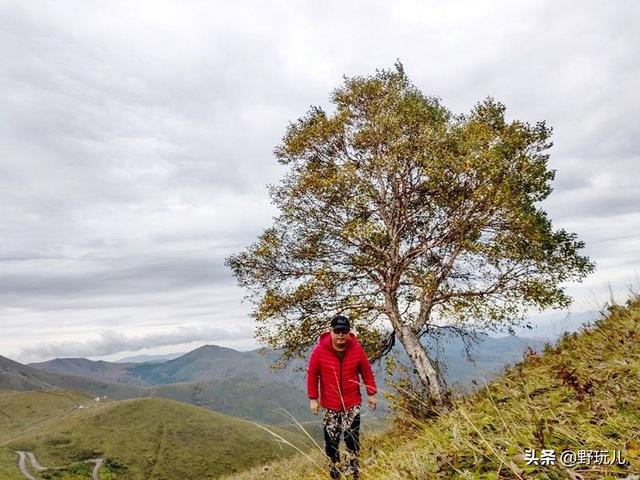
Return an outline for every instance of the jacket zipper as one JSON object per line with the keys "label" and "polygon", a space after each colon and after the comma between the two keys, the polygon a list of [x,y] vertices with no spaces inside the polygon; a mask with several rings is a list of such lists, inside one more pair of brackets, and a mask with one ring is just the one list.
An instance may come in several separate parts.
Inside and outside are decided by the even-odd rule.
{"label": "jacket zipper", "polygon": [[340,376],[339,383],[339,394],[341,403],[343,407],[345,406],[344,402],[343,387],[343,379],[342,381],[343,373],[342,375],[343,369],[343,359],[346,354],[346,348],[343,352],[343,357],[340,357],[334,350],[334,354],[339,358],[340,367],[339,376]]}
{"label": "jacket zipper", "polygon": [[343,373],[343,358],[339,358],[340,362],[340,391],[341,401],[344,405],[343,386],[343,379],[342,381]]}
{"label": "jacket zipper", "polygon": [[343,362],[344,354],[341,358],[336,352],[336,356],[338,356],[339,360],[340,367],[339,374],[339,391],[340,401],[342,408],[345,408],[344,398],[343,385]]}

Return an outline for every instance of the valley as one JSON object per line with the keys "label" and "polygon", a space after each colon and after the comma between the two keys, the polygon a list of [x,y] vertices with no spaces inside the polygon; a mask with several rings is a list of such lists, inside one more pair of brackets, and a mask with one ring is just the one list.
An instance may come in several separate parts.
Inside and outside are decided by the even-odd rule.
{"label": "valley", "polygon": [[[174,359],[143,363],[94,361],[82,358],[65,358],[25,365],[0,356],[0,454],[0,480],[23,478],[71,480],[125,480],[175,478],[213,479],[302,452],[317,450],[323,442],[319,419],[309,414],[305,388],[305,360],[296,360],[281,371],[273,371],[269,365],[278,358],[277,352],[241,352],[214,345],[206,345]],[[499,339],[486,337],[471,350],[476,363],[467,361],[463,344],[454,338],[441,337],[437,343],[430,345],[431,351],[448,365],[445,374],[455,388],[473,388],[473,382],[495,374],[510,361],[517,361],[527,347],[541,348],[543,342],[515,337]],[[362,420],[363,432],[372,433],[387,426],[388,406],[381,394],[380,408],[373,414],[367,411]],[[376,364],[374,368],[381,392],[386,389],[384,365]],[[397,359],[406,360],[402,351],[396,351]]]}

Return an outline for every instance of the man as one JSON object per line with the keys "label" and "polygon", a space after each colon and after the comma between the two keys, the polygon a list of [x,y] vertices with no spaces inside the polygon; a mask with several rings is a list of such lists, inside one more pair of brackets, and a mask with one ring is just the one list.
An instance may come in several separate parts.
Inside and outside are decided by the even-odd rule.
{"label": "man", "polygon": [[[344,439],[347,449],[349,470],[355,479],[359,479],[359,467],[358,463],[359,445],[360,405],[362,401],[358,374],[360,373],[368,395],[368,403],[371,411],[375,411],[377,403],[376,396],[377,389],[372,369],[364,350],[354,334],[350,332],[350,323],[346,317],[338,315],[331,320],[331,330],[322,334],[311,354],[308,365],[307,388],[311,412],[317,416],[321,404],[324,410],[323,418],[325,451],[331,462],[330,472],[332,480],[340,478],[340,473],[336,466],[340,459],[339,448],[340,434],[344,433]],[[318,381],[320,381],[320,390],[318,393]]]}

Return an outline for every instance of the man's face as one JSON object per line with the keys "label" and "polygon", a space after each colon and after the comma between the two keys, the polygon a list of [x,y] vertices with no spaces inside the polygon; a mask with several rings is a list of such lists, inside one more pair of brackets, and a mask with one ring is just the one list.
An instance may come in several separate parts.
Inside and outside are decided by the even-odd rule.
{"label": "man's face", "polygon": [[333,343],[336,347],[340,348],[345,346],[348,340],[349,330],[341,328],[340,329],[336,328],[337,329],[332,329],[331,334],[332,339]]}

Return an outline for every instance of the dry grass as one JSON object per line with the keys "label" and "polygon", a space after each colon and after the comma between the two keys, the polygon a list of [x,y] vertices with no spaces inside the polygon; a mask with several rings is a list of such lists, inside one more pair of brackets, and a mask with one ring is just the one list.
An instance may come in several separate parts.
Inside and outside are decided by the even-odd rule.
{"label": "dry grass", "polygon": [[[454,409],[435,418],[419,419],[400,414],[394,427],[383,432],[362,436],[362,480],[457,479],[569,479],[576,480],[634,478],[632,474],[640,474],[640,308],[640,299],[636,294],[624,306],[614,305],[608,307],[606,316],[579,334],[566,335],[553,347],[547,347],[543,353],[529,352],[524,361],[506,370],[502,376],[470,396],[453,399]],[[299,456],[226,478],[230,480],[284,479],[327,479],[323,451],[318,447],[309,457]],[[587,450],[620,450],[626,465],[579,465],[569,468],[562,465],[527,465],[523,454],[526,448],[552,449],[557,452]]]}

